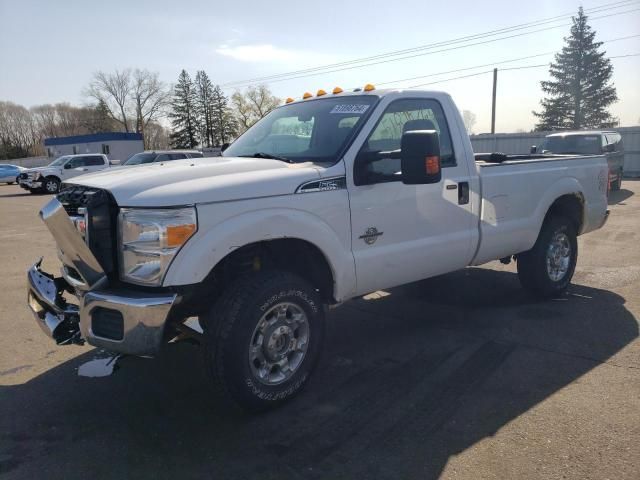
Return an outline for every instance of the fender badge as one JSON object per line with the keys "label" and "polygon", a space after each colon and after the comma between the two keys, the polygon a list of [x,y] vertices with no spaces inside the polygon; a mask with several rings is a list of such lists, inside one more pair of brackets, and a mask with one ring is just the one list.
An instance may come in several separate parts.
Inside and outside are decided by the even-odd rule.
{"label": "fender badge", "polygon": [[364,241],[367,245],[371,245],[376,242],[377,238],[378,237],[384,234],[382,233],[384,232],[379,232],[376,227],[369,227],[363,235],[359,236],[359,238],[364,240]]}

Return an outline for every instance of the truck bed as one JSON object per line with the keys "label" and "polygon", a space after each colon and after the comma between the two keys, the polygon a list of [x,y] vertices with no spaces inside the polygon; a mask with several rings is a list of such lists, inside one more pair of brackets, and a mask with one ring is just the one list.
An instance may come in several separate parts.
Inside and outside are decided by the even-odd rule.
{"label": "truck bed", "polygon": [[597,192],[607,188],[607,165],[604,156],[587,156],[476,154],[476,165],[480,178],[481,200],[479,224],[480,245],[472,264],[477,265],[518,252],[527,251],[534,245],[546,213],[553,201],[567,192],[594,192],[584,198],[600,199],[590,203],[584,199],[584,219],[580,234],[598,228],[607,208],[606,195],[598,195]]}

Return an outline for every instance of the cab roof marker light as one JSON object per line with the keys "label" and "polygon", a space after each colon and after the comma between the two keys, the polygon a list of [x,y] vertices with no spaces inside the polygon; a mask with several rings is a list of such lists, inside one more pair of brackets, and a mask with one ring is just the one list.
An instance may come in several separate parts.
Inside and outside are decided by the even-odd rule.
{"label": "cab roof marker light", "polygon": [[304,93],[302,98],[305,99],[311,98],[313,96],[310,92],[306,92]]}
{"label": "cab roof marker light", "polygon": [[364,87],[364,91],[368,92],[371,91],[375,90],[375,86],[371,84],[366,84]]}
{"label": "cab roof marker light", "polygon": [[285,103],[291,103],[295,100],[293,98],[289,97],[285,100]]}
{"label": "cab roof marker light", "polygon": [[333,89],[332,93],[335,94],[339,94],[343,92],[343,89],[337,86]]}
{"label": "cab roof marker light", "polygon": [[326,91],[322,89],[319,89],[316,94],[317,97],[321,96],[326,95]]}

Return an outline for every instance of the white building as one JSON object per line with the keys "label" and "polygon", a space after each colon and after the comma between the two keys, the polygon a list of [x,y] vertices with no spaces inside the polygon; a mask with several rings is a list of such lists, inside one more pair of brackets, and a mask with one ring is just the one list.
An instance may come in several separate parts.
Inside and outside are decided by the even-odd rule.
{"label": "white building", "polygon": [[101,133],[63,137],[58,137],[48,138],[44,140],[44,144],[48,157],[55,158],[64,155],[88,153],[101,153],[106,155],[111,160],[120,160],[123,162],[132,155],[144,150],[142,134],[122,132],[106,132]]}

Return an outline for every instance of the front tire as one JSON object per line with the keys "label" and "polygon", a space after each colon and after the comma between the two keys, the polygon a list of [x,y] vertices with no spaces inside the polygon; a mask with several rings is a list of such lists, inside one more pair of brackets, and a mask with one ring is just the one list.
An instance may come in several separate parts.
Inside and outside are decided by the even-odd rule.
{"label": "front tire", "polygon": [[60,184],[60,180],[54,177],[46,177],[43,183],[43,189],[45,193],[52,194],[57,194],[59,190]]}
{"label": "front tire", "polygon": [[204,353],[207,369],[216,387],[230,400],[247,411],[263,411],[278,406],[301,391],[317,363],[324,335],[324,313],[318,292],[300,277],[286,272],[264,272],[239,279],[227,290],[203,318],[205,329]]}
{"label": "front tire", "polygon": [[534,247],[529,251],[519,254],[517,258],[517,266],[519,278],[522,286],[542,298],[548,298],[560,295],[566,290],[573,276],[576,265],[578,252],[577,235],[577,229],[574,223],[564,216],[554,216],[545,221]]}

